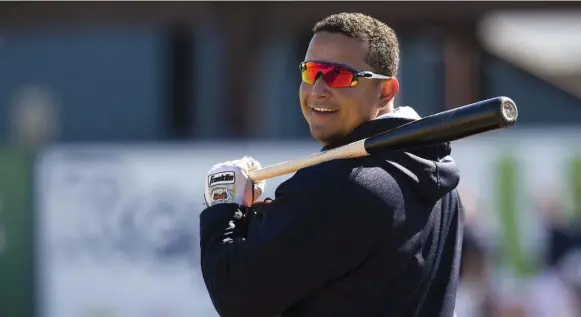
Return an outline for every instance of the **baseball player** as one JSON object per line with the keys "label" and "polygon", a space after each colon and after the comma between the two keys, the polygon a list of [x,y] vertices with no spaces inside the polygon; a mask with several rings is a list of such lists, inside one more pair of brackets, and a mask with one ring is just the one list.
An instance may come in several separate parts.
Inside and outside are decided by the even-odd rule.
{"label": "baseball player", "polygon": [[[451,154],[450,144],[444,143],[403,152],[384,151],[360,158],[336,160],[301,169],[277,188],[273,200],[257,201],[264,189],[264,182],[252,183],[246,172],[262,167],[259,162],[249,157],[217,164],[211,168],[206,177],[205,199],[207,206],[200,216],[201,263],[204,280],[217,313],[225,317],[264,317],[283,316],[320,317],[327,316],[452,317],[454,313],[462,237],[462,204],[456,188],[459,182],[459,172]],[[400,87],[396,78],[399,60],[399,45],[395,32],[385,24],[367,15],[356,13],[339,13],[316,23],[304,61],[300,65],[301,84],[299,93],[301,110],[309,125],[311,136],[322,144],[322,150],[331,149],[419,119],[418,114],[410,107],[394,108],[394,99]]]}

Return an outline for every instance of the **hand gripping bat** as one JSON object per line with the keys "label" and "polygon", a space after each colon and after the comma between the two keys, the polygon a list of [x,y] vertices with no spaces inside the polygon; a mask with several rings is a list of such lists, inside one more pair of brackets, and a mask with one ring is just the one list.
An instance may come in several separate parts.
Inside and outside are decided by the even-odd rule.
{"label": "hand gripping bat", "polygon": [[500,96],[431,115],[370,137],[342,146],[329,150],[316,153],[306,157],[280,163],[249,172],[249,178],[255,181],[268,179],[297,171],[303,168],[331,160],[361,157],[373,154],[374,150],[381,149],[387,149],[395,151],[452,141],[479,134],[509,127],[515,124],[518,117],[518,110],[516,105],[509,97]]}

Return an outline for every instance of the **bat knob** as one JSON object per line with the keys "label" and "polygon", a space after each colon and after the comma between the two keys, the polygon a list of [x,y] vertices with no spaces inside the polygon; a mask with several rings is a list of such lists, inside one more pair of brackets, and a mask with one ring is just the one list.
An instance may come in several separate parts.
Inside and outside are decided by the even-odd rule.
{"label": "bat knob", "polygon": [[501,113],[503,121],[508,125],[513,124],[515,123],[518,117],[518,110],[516,105],[513,100],[512,100],[508,97],[500,97],[501,99]]}

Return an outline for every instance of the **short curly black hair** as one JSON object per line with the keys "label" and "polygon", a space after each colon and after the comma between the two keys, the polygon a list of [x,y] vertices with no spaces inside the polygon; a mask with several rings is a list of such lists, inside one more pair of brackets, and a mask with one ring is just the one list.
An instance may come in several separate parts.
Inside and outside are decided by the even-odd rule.
{"label": "short curly black hair", "polygon": [[363,13],[348,13],[345,12],[331,15],[316,23],[313,28],[313,34],[320,32],[342,33],[347,36],[359,39],[367,42],[369,46],[367,63],[374,68],[373,70],[387,76],[394,77],[397,75],[399,63],[399,55],[400,51],[397,36],[393,29],[379,20]]}

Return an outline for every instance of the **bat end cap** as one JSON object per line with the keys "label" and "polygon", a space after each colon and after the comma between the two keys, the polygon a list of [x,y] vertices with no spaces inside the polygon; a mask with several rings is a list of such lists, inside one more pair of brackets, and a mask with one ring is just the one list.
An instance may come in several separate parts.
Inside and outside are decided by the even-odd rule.
{"label": "bat end cap", "polygon": [[518,117],[518,109],[515,103],[511,98],[502,96],[504,97],[499,97],[501,100],[501,112],[503,121],[507,124],[513,124],[517,121]]}

